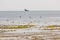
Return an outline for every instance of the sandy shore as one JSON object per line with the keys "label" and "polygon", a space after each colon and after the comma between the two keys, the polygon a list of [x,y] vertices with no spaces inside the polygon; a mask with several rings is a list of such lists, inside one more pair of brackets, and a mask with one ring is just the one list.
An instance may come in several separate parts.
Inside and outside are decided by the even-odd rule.
{"label": "sandy shore", "polygon": [[60,30],[50,30],[46,31],[48,30],[44,30],[41,32],[28,32],[21,34],[23,33],[0,33],[0,40],[60,40]]}

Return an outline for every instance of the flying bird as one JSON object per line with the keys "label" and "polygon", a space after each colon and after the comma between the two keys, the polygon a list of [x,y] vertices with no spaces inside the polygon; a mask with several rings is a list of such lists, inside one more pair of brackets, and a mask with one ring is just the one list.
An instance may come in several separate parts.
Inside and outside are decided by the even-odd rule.
{"label": "flying bird", "polygon": [[28,11],[30,10],[24,9],[24,11]]}

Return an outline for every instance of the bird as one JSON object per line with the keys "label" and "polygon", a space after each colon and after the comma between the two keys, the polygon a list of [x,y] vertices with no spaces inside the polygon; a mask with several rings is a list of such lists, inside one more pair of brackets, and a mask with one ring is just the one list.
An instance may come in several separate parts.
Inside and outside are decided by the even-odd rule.
{"label": "bird", "polygon": [[24,11],[28,11],[30,10],[24,9]]}

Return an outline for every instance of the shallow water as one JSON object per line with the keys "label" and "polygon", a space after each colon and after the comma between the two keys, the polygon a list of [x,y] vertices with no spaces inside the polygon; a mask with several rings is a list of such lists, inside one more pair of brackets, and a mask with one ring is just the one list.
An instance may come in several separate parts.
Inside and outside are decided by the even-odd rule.
{"label": "shallow water", "polygon": [[[44,27],[43,26],[46,26],[46,25],[60,25],[60,11],[28,11],[28,12],[25,12],[25,11],[0,11],[0,25],[23,25],[23,24],[28,24],[32,22],[34,24],[38,25],[36,27],[28,28],[27,29],[13,29],[17,31],[14,31],[12,32],[13,31],[3,32],[3,33],[0,33],[0,40],[36,40],[37,39],[37,40],[60,40],[60,30],[42,30],[42,29],[40,29],[40,26]],[[11,29],[1,29],[1,30],[11,30]],[[30,35],[30,36],[27,36],[27,35]],[[15,37],[17,35],[17,37]],[[29,38],[27,39],[27,37]],[[32,34],[33,34],[33,35]],[[5,36],[4,35],[5,35]],[[3,37],[2,37],[3,36]],[[8,36],[8,37],[7,36]],[[13,37],[14,36],[14,37]],[[41,39],[40,39],[41,38]]]}
{"label": "shallow water", "polygon": [[[21,11],[0,11],[0,23],[3,24],[18,24],[16,25],[23,24],[33,22],[33,23],[42,24],[43,22],[47,23],[48,22],[52,23],[56,20],[60,21],[60,11],[27,11],[29,12]],[[59,22],[58,21],[58,23],[59,23]]]}

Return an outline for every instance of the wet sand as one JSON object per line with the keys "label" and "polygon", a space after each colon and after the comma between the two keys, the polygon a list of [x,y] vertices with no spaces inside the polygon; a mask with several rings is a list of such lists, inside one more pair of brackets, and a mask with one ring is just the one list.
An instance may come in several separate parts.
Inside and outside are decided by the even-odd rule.
{"label": "wet sand", "polygon": [[28,32],[24,33],[26,32],[22,33],[0,33],[0,40],[60,40],[60,30],[43,30],[40,32]]}

